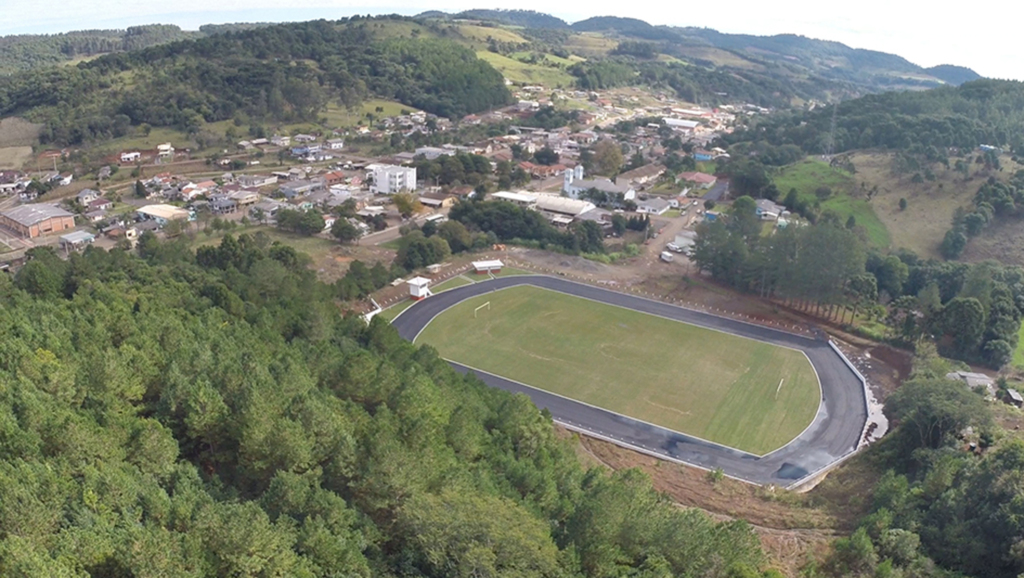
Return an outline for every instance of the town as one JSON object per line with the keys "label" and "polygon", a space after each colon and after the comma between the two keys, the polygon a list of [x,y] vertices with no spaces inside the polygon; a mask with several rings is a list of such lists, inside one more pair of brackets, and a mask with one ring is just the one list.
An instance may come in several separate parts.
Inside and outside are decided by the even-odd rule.
{"label": "town", "polygon": [[[55,245],[65,254],[93,243],[109,247],[121,243],[131,247],[145,231],[174,238],[214,219],[275,226],[280,210],[314,211],[323,216],[322,236],[328,237],[337,219],[345,219],[361,237],[435,215],[444,215],[456,201],[478,198],[499,199],[540,211],[558,228],[582,221],[597,222],[610,235],[614,213],[686,219],[678,238],[664,240],[661,246],[679,252],[693,239],[692,228],[702,218],[715,218],[714,203],[727,200],[728,183],[715,177],[715,163],[730,156],[722,149],[711,145],[717,136],[731,131],[738,116],[770,112],[755,106],[703,109],[659,95],[660,103],[641,106],[637,97],[521,86],[516,93],[516,105],[454,121],[417,111],[384,118],[352,128],[239,140],[236,150],[225,150],[199,164],[190,152],[165,142],[149,150],[125,150],[113,155],[93,174],[76,174],[67,151],[42,151],[38,161],[71,166],[72,170],[0,171],[0,241],[9,248],[0,260],[17,262],[29,247]],[[468,129],[482,128],[495,135],[464,143],[429,146],[400,145],[424,136],[448,134],[455,140]],[[485,170],[469,179],[445,173],[445,159],[478,158],[486,160]],[[574,110],[565,125],[542,129],[532,120],[551,116],[555,110]],[[381,141],[412,149],[375,157],[361,153]],[[413,213],[396,208],[395,194],[410,195],[415,202]],[[778,218],[785,210],[771,202],[764,214]],[[350,154],[346,140],[371,144]],[[424,174],[424,166],[434,163],[433,174]]]}

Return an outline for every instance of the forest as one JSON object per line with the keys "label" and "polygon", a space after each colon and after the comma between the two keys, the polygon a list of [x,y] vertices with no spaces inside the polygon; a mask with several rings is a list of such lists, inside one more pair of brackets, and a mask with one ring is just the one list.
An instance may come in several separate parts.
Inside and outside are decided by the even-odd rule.
{"label": "forest", "polygon": [[886,400],[885,411],[891,422],[900,425],[864,456],[865,462],[882,474],[867,499],[869,508],[850,536],[836,541],[828,558],[803,569],[806,578],[874,578],[882,576],[893,578],[1016,578],[1024,569],[1020,546],[1024,531],[1020,480],[1024,472],[1024,442],[1017,435],[998,426],[992,408],[979,393],[966,388],[962,382],[947,380],[945,374],[957,368],[927,348],[916,357],[911,376]]}
{"label": "forest", "polygon": [[302,255],[261,235],[229,237],[198,259],[183,242],[142,241],[139,255],[91,248],[65,261],[39,247],[15,277],[0,276],[0,430],[0,574],[6,577],[317,576],[745,577],[762,575],[766,560],[751,529],[744,521],[716,522],[699,511],[675,508],[639,471],[611,472],[582,468],[569,441],[557,435],[550,419],[526,398],[487,387],[475,377],[458,374],[429,347],[414,347],[379,319],[369,325],[337,308],[332,288],[319,282]]}
{"label": "forest", "polygon": [[988,262],[970,264],[924,260],[905,250],[886,255],[868,250],[849,222],[845,224],[826,212],[815,225],[780,228],[771,236],[761,236],[761,222],[756,215],[754,199],[744,196],[736,200],[727,216],[699,225],[692,255],[696,266],[720,281],[738,289],[773,298],[843,323],[862,313],[877,319],[886,327],[885,333],[871,337],[905,347],[917,347],[925,337],[932,335],[942,355],[998,369],[1009,361],[1017,344],[1024,308],[1024,269]]}
{"label": "forest", "polygon": [[920,92],[891,92],[863,97],[828,106],[818,107],[811,111],[784,111],[757,119],[746,128],[723,138],[727,144],[766,142],[774,146],[796,145],[809,154],[823,154],[829,148],[833,116],[836,121],[832,152],[837,153],[858,149],[879,148],[897,151],[921,151],[932,148],[942,151],[953,148],[970,151],[983,144],[1019,151],[1024,144],[1024,84],[1017,81],[986,80],[969,82],[957,87],[942,87]]}
{"label": "forest", "polygon": [[378,41],[355,19],[348,26],[322,21],[251,28],[101,57],[72,67],[42,69],[0,78],[0,116],[19,114],[45,125],[41,138],[46,142],[73,144],[120,136],[136,125],[171,126],[191,133],[199,130],[203,122],[217,122],[243,114],[251,118],[294,122],[315,120],[329,101],[353,107],[369,94],[395,100],[441,116],[458,117],[508,103],[511,97],[499,73],[466,48],[442,39],[398,39]]}
{"label": "forest", "polygon": [[184,31],[173,25],[148,25],[131,27],[124,30],[86,30],[50,35],[21,35],[0,37],[0,76],[32,69],[57,65],[79,57],[87,57],[105,53],[119,52],[139,49],[158,44],[196,37],[196,33]]}

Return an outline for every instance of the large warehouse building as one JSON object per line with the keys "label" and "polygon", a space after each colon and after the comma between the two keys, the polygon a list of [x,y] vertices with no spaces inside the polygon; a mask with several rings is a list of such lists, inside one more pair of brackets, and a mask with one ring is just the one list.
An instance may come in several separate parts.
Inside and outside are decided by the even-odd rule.
{"label": "large warehouse building", "polygon": [[33,238],[75,228],[74,214],[55,206],[42,204],[28,204],[0,213],[0,225],[23,238]]}

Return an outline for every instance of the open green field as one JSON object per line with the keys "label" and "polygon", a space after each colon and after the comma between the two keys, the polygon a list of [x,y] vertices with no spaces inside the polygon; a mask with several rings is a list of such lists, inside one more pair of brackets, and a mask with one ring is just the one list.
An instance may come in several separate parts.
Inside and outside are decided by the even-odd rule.
{"label": "open green field", "polygon": [[407,299],[383,310],[383,311],[377,315],[389,322],[393,320],[401,313],[417,302],[411,299]]}
{"label": "open green field", "polygon": [[[378,99],[369,99],[364,101],[357,107],[350,109],[340,106],[336,103],[329,104],[320,116],[327,119],[327,125],[335,127],[353,127],[370,122],[365,115],[368,113],[372,114],[377,118],[396,116],[418,112],[416,108],[393,101]],[[377,111],[378,107],[384,110]]]}
{"label": "open green field", "polygon": [[560,69],[538,64],[530,64],[488,51],[478,51],[477,57],[489,63],[510,81],[523,84],[539,84],[548,88],[572,86],[575,80],[573,76]]}
{"label": "open green field", "polygon": [[436,294],[447,290],[471,284],[474,282],[464,276],[458,275],[431,287],[431,291]]}
{"label": "open green field", "polygon": [[[518,286],[468,299],[437,316],[418,337],[416,342],[433,345],[445,358],[593,405],[761,456],[782,446],[800,434],[815,417],[821,396],[815,372],[803,353],[670,320],[530,286]],[[474,309],[489,301],[491,305],[474,316]]]}
{"label": "open green field", "polygon": [[783,198],[791,189],[796,189],[801,198],[810,202],[817,200],[815,192],[819,187],[827,187],[832,190],[832,195],[821,203],[821,208],[834,210],[844,223],[851,215],[855,218],[857,226],[864,228],[867,239],[872,245],[881,248],[888,248],[892,242],[889,232],[866,198],[861,198],[857,193],[854,177],[842,170],[830,167],[826,162],[809,158],[782,168],[773,180]]}

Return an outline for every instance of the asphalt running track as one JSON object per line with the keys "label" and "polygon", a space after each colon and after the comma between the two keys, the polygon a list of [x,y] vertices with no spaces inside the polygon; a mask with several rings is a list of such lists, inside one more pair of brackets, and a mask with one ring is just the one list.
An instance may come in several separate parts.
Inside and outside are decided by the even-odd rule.
{"label": "asphalt running track", "polygon": [[726,475],[756,484],[791,486],[844,457],[856,449],[868,417],[864,389],[859,378],[827,342],[680,307],[549,276],[527,275],[498,278],[445,291],[415,304],[400,314],[392,323],[402,337],[412,341],[435,316],[465,299],[508,287],[526,284],[643,312],[803,351],[816,369],[822,389],[823,400],[811,425],[789,444],[764,456],[758,456],[709,442],[631,418],[452,362],[453,367],[462,372],[472,371],[487,384],[507,391],[527,394],[538,407],[548,409],[556,422],[575,430],[652,454],[707,469],[720,469]]}

